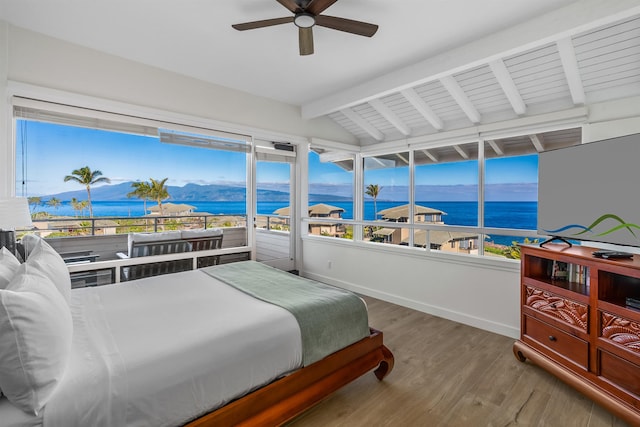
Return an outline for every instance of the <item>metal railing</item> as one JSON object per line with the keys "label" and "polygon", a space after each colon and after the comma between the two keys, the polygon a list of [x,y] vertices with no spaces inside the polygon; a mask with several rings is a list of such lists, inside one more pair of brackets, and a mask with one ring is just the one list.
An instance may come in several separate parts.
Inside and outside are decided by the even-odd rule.
{"label": "metal railing", "polygon": [[130,217],[117,216],[107,217],[49,217],[33,219],[34,229],[21,231],[32,231],[44,237],[87,236],[114,234],[126,234],[130,232],[152,232],[198,228],[246,226],[247,218],[245,214],[203,215],[193,214],[189,215],[177,215]]}
{"label": "metal railing", "polygon": [[289,216],[270,214],[260,214],[256,216],[256,222],[255,224],[256,228],[269,230],[274,231],[283,231],[288,232],[291,230],[290,223],[290,218]]}

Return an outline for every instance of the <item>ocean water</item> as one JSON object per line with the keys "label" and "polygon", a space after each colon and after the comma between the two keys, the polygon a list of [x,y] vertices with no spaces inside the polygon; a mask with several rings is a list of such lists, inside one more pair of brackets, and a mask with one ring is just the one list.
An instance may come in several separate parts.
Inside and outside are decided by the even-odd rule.
{"label": "ocean water", "polygon": [[[537,226],[537,202],[485,202],[485,226],[491,227],[535,230]],[[461,202],[417,201],[418,205],[438,209],[444,212],[443,219],[445,224],[454,225],[473,226],[477,225],[477,212],[478,206],[476,202]],[[125,201],[93,201],[93,208],[94,216],[111,217],[135,217],[144,215],[144,206],[141,201],[133,200]],[[213,214],[236,215],[246,215],[246,202],[216,202],[208,201],[194,202],[172,201],[172,203],[185,203],[196,207],[195,212],[205,212]],[[48,206],[40,206],[35,210],[48,212],[53,215],[74,216],[79,213],[73,210],[69,202],[65,202],[56,209]],[[258,202],[258,214],[272,214],[275,210],[287,206],[287,202]],[[353,207],[351,203],[340,201],[323,201],[323,203],[339,207],[344,209],[343,218],[348,219],[353,219]],[[366,220],[374,220],[374,205],[372,201],[366,201],[364,216]],[[377,201],[377,211],[405,204],[407,202],[393,202]],[[514,240],[523,241],[506,236],[492,236],[491,242],[508,245]],[[88,216],[88,209],[83,213]],[[148,207],[156,204],[148,203]]]}

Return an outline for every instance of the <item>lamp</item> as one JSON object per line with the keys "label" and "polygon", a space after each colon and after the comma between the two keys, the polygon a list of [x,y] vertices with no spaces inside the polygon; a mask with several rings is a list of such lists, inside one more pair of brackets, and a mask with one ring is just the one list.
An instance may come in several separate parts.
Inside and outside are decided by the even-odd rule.
{"label": "lamp", "polygon": [[16,252],[15,228],[24,228],[32,226],[31,216],[29,210],[27,198],[5,198],[0,200],[0,248],[7,247],[14,255]]}

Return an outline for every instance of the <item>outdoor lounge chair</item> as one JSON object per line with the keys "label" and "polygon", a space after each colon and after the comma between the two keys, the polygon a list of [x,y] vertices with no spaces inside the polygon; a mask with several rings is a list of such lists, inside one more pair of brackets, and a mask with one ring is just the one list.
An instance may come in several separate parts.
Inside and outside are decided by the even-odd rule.
{"label": "outdoor lounge chair", "polygon": [[[222,247],[223,232],[222,229],[214,228],[216,229],[208,229],[186,230],[181,231],[181,238],[192,245],[192,251],[198,251],[218,249]],[[215,256],[199,257],[197,261],[197,268],[200,268],[213,265],[218,265],[220,261],[220,255]]]}
{"label": "outdoor lounge chair", "polygon": [[[192,245],[188,241],[181,239],[181,231],[167,231],[169,232],[147,233],[130,233],[128,240],[128,254],[120,252],[116,254],[119,258],[123,259],[188,252],[192,252]],[[185,260],[174,260],[148,264],[130,266],[122,268],[121,280],[125,281],[140,278],[188,270],[192,268],[192,262],[190,258]]]}

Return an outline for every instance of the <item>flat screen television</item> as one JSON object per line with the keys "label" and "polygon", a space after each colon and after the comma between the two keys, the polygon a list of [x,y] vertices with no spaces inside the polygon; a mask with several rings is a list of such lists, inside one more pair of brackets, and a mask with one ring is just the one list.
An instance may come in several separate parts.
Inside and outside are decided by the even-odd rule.
{"label": "flat screen television", "polygon": [[640,133],[539,153],[538,210],[538,234],[571,241],[594,241],[619,245],[640,247]]}

